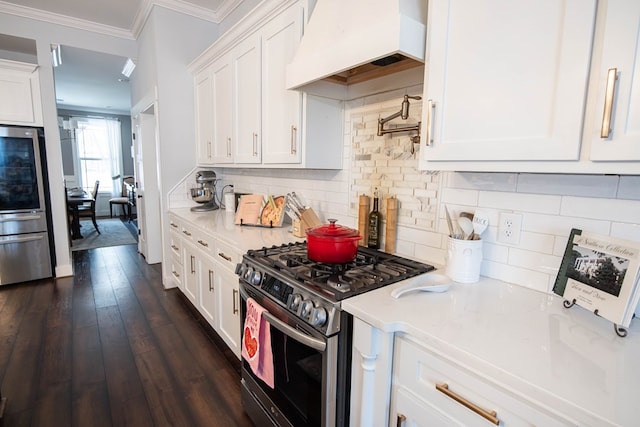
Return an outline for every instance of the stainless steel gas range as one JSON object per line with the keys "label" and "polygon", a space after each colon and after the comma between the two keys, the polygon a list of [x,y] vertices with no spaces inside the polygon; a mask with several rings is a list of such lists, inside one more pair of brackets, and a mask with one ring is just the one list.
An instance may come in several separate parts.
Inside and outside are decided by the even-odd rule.
{"label": "stainless steel gas range", "polygon": [[254,375],[247,361],[243,359],[242,374],[242,397],[244,408],[257,426],[348,426],[351,360],[352,317],[341,309],[341,300],[434,270],[433,266],[363,247],[359,248],[355,260],[345,264],[323,264],[308,259],[306,243],[291,243],[247,252],[235,269],[240,278],[242,318],[246,317],[246,300],[250,297],[267,310],[263,314],[271,326],[271,340],[273,355],[275,384],[273,389]]}

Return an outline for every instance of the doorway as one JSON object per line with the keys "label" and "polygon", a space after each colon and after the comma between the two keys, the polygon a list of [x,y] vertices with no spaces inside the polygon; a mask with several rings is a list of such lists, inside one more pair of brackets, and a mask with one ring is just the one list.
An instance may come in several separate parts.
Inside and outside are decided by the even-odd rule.
{"label": "doorway", "polygon": [[[95,215],[98,219],[98,228],[88,221],[86,228],[81,227],[83,239],[73,239],[72,250],[123,244],[137,243],[137,234],[135,208],[132,216],[134,221],[127,215],[128,211],[117,206],[111,219],[110,199],[122,196],[124,176],[135,176],[131,116],[131,93],[128,77],[121,73],[129,58],[63,45],[58,46],[60,61],[53,69],[65,184],[66,189],[83,190],[89,194],[99,180],[99,185],[95,200]],[[128,232],[128,238],[124,240],[116,237],[127,237],[123,230]]]}

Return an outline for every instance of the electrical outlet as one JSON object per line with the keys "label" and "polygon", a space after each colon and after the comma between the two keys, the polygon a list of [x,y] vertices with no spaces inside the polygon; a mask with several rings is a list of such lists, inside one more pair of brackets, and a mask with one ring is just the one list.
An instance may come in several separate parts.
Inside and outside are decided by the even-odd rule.
{"label": "electrical outlet", "polygon": [[522,214],[517,214],[502,212],[499,217],[498,232],[498,241],[504,243],[516,245],[520,243],[520,239],[522,220]]}

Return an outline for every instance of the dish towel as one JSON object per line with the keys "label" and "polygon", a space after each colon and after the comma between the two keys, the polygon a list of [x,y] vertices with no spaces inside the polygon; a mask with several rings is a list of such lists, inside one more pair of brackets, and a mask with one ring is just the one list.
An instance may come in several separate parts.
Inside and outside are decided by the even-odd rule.
{"label": "dish towel", "polygon": [[256,376],[264,381],[269,387],[274,388],[274,370],[272,349],[271,344],[270,325],[262,315],[266,308],[260,306],[253,298],[247,298],[247,312],[244,324],[242,342],[242,348],[241,352],[242,356],[249,364],[252,370]]}

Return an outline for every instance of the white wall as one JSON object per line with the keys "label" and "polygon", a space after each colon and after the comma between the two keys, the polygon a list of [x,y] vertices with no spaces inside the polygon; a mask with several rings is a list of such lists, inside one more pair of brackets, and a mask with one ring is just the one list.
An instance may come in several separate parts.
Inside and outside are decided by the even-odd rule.
{"label": "white wall", "polygon": [[50,52],[50,44],[55,43],[123,56],[135,56],[136,50],[135,40],[116,37],[30,19],[7,14],[0,12],[0,31],[5,34],[36,40],[38,66],[39,70],[48,166],[49,184],[51,192],[51,205],[54,227],[58,232],[54,231],[56,262],[55,272],[56,276],[66,276],[72,274],[72,270],[68,237],[66,230],[66,207],[64,197],[64,190],[61,148],[57,122],[54,81]]}
{"label": "white wall", "polygon": [[[415,226],[399,221],[397,254],[433,263],[444,264],[447,230],[442,207],[445,203],[453,211],[484,209],[490,215],[490,226],[483,236],[485,242],[482,275],[547,292],[551,290],[571,227],[640,242],[640,176],[616,176],[477,173],[433,173],[439,175],[441,187],[437,194],[430,194],[429,200],[437,205],[437,219],[431,229],[426,222]],[[353,170],[353,156],[361,147],[353,147],[358,140],[354,128],[362,129],[350,122],[351,118],[378,109],[386,116],[394,98],[399,108],[404,90],[359,99],[349,102],[345,111],[345,169],[340,171],[291,170],[223,169],[224,182],[234,184],[235,192],[253,192],[279,194],[295,191],[303,196],[323,220],[333,216],[347,226],[357,227],[358,195],[362,193],[362,183],[354,179],[360,172]],[[522,214],[522,233],[519,245],[510,245],[497,242],[497,224],[500,211]],[[397,174],[392,179],[398,182],[406,182],[404,174],[415,174],[413,165],[416,161],[412,156],[391,164],[386,160],[378,160],[378,172],[385,173],[385,167]],[[406,191],[407,186],[390,187],[389,193]],[[417,177],[414,191],[423,187],[425,179]],[[377,114],[364,122],[375,126]],[[419,101],[413,101],[410,109],[420,109]],[[408,147],[407,135],[398,143]],[[382,137],[381,144],[388,144],[393,139]],[[406,88],[406,93],[414,94],[416,87]],[[372,151],[377,149],[375,144],[370,144]],[[393,121],[401,126],[403,121]],[[425,177],[430,172],[421,172]],[[373,181],[364,184],[372,185]]]}

